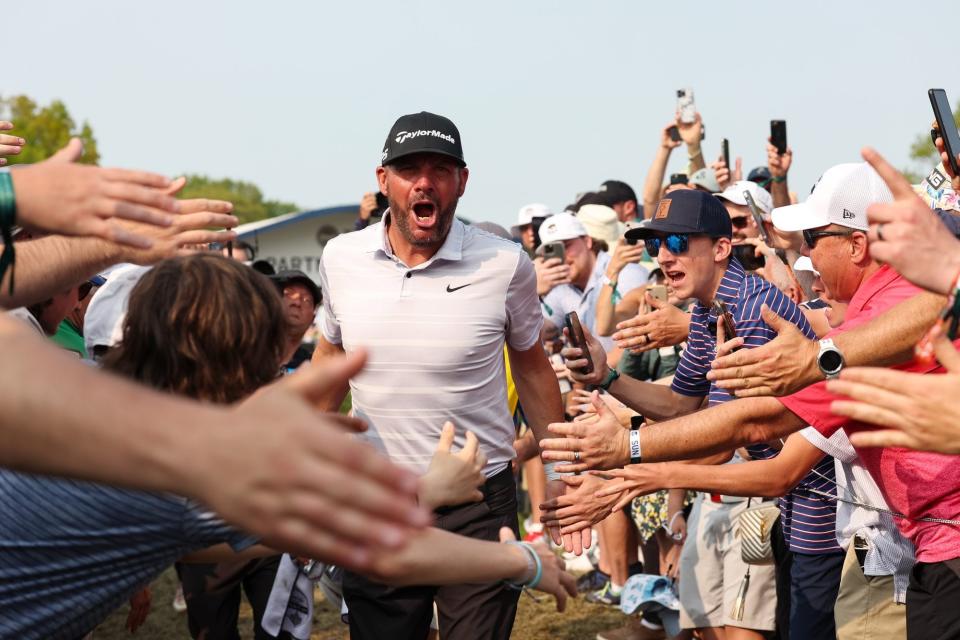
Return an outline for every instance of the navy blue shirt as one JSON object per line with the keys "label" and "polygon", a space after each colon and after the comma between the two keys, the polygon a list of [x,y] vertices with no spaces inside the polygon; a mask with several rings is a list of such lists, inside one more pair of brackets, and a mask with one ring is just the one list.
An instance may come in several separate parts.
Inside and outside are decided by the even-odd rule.
{"label": "navy blue shirt", "polygon": [[[776,337],[777,333],[763,321],[760,309],[765,304],[778,315],[796,326],[808,339],[815,340],[816,336],[799,307],[773,284],[753,274],[747,274],[736,259],[732,257],[716,293],[716,299],[723,301],[732,315],[738,337],[744,338],[745,348],[761,346]],[[809,492],[810,487],[825,491],[835,491],[835,485],[812,472],[802,479],[799,485],[780,501],[785,536],[792,550],[803,553],[823,553],[840,551],[835,535],[835,503]],[[676,371],[672,389],[682,395],[698,397],[709,395],[709,407],[735,399],[732,394],[707,380],[706,375],[716,354],[716,314],[698,301],[693,308],[687,345]],[[777,450],[765,444],[756,444],[745,447],[755,459],[768,459],[778,454]],[[820,474],[832,479],[834,474],[833,458],[826,456],[813,468]]]}
{"label": "navy blue shirt", "polygon": [[119,489],[96,484],[0,470],[0,638],[71,640],[85,635],[134,594],[186,553],[221,543],[228,543],[237,551],[256,543],[254,539],[229,527],[215,515],[179,496]]}

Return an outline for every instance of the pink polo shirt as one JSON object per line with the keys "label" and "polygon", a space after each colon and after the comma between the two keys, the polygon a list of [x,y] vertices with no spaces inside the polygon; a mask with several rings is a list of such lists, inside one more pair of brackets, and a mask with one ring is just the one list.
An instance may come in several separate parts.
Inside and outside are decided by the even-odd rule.
{"label": "pink polo shirt", "polygon": [[[918,561],[935,562],[960,557],[960,526],[917,521],[911,518],[930,517],[960,520],[960,457],[894,447],[886,448],[856,448],[865,466],[877,483],[891,509],[909,517],[895,519],[901,532],[915,544]],[[828,337],[847,331],[868,321],[921,291],[888,266],[884,266],[861,285],[848,306],[844,323],[829,333]],[[828,392],[822,381],[780,400],[784,406],[827,437],[842,428],[849,434],[875,426],[832,414],[830,410],[831,401],[843,398]],[[944,371],[938,364],[926,365],[913,362],[892,368],[903,371],[934,374]]]}

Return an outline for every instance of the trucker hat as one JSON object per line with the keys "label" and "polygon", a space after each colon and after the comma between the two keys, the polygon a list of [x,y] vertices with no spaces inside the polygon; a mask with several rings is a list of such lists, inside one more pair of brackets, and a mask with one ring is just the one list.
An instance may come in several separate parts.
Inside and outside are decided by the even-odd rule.
{"label": "trucker hat", "polygon": [[628,239],[643,239],[662,233],[702,234],[711,237],[732,237],[732,224],[728,213],[721,202],[715,196],[699,190],[684,189],[669,193],[658,204],[653,216],[646,224],[629,229],[624,236]]}

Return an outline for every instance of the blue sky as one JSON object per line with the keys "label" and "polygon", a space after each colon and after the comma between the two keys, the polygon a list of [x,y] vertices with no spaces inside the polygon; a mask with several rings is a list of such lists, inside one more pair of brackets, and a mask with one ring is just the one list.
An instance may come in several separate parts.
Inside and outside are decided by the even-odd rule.
{"label": "blue sky", "polygon": [[[673,115],[676,88],[692,86],[707,129],[707,158],[718,155],[720,138],[729,137],[732,155],[743,155],[747,168],[762,163],[770,118],[785,118],[796,160],[790,186],[803,195],[827,166],[858,159],[860,146],[872,144],[899,166],[906,166],[909,144],[933,119],[925,91],[943,86],[955,104],[960,94],[935,26],[956,23],[960,9],[948,2],[928,11],[894,2],[713,3],[579,2],[334,2],[168,0],[164,2],[35,0],[4,4],[4,50],[0,92],[25,93],[41,101],[62,98],[76,118],[93,123],[104,164],[247,179],[259,184],[268,197],[293,201],[306,208],[355,202],[375,185],[374,170],[386,134],[397,115],[427,109],[451,117],[459,126],[472,176],[458,212],[474,220],[513,221],[520,205],[541,200],[559,211],[579,191],[594,188],[606,178],[624,179],[640,191],[662,127]],[[686,159],[675,153],[670,170],[679,170]]]}

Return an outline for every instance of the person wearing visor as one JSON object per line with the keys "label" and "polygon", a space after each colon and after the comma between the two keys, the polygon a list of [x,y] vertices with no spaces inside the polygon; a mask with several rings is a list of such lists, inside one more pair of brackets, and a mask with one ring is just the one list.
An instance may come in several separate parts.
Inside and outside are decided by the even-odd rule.
{"label": "person wearing visor", "polygon": [[[592,375],[578,373],[585,362],[579,349],[568,349],[563,352],[575,381],[598,386],[643,415],[659,421],[698,411],[706,397],[710,406],[722,404],[734,397],[705,379],[716,352],[718,316],[713,303],[722,302],[731,315],[737,334],[750,347],[762,345],[776,337],[776,332],[763,321],[759,311],[764,304],[776,310],[809,338],[815,337],[800,309],[772,284],[747,272],[731,254],[733,232],[729,216],[718,198],[698,190],[683,190],[670,193],[658,204],[648,225],[628,230],[625,238],[642,240],[651,256],[656,257],[675,296],[696,299],[691,318],[688,348],[683,352],[671,386],[659,385],[622,376],[606,365],[606,356],[600,343],[587,333],[587,344],[595,366]],[[700,493],[696,501],[688,524],[688,542],[680,557],[680,581],[681,623],[684,628],[715,629],[723,627],[743,638],[761,638],[763,633],[774,629],[776,602],[774,567],[753,565],[742,618],[734,619],[731,615],[739,584],[747,569],[741,558],[740,541],[733,533],[733,524],[747,505],[747,498]],[[718,465],[732,460],[732,450],[704,460]],[[766,444],[748,448],[758,457],[769,457]],[[585,483],[587,493],[596,491],[596,485]],[[576,493],[563,499],[576,503]]]}

